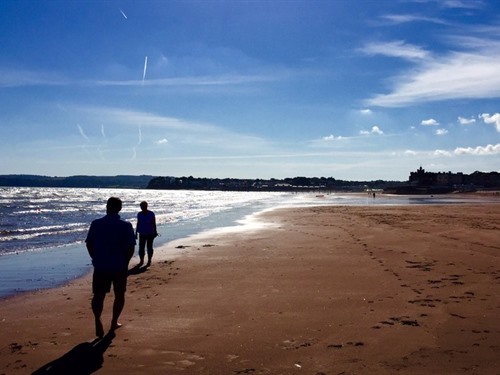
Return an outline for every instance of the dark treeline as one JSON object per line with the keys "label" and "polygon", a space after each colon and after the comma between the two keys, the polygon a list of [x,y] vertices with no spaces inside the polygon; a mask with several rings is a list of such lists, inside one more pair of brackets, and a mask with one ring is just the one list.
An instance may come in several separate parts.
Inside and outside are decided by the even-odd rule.
{"label": "dark treeline", "polygon": [[23,187],[60,187],[83,188],[146,188],[153,177],[145,175],[137,176],[122,175],[114,176],[89,176],[83,175],[64,177],[55,177],[35,175],[0,175],[0,186]]}
{"label": "dark treeline", "polygon": [[357,181],[340,180],[332,177],[296,177],[280,179],[255,179],[217,178],[173,177],[174,176],[158,177],[147,175],[134,176],[130,175],[104,176],[96,176],[80,175],[64,177],[33,175],[0,175],[0,186],[23,187],[60,187],[83,188],[133,188],[137,189],[194,190],[260,191],[349,191],[382,190],[390,192],[411,194],[415,191],[419,192],[432,188],[432,192],[436,192],[440,189],[444,191],[469,191],[486,188],[500,188],[500,174],[496,172],[483,173],[478,171],[470,175],[460,173],[430,173],[421,168],[415,172],[411,172],[409,180],[405,181],[387,181],[383,180]]}
{"label": "dark treeline", "polygon": [[241,179],[227,178],[223,179],[215,178],[197,178],[191,176],[187,177],[157,177],[152,179],[147,188],[154,189],[167,189],[174,190],[178,189],[205,190],[251,191],[309,191],[314,190],[323,191],[329,191],[333,190],[342,191],[362,191],[366,189],[383,189],[389,186],[396,186],[402,183],[399,181],[385,181],[381,180],[371,181],[350,181],[340,180],[330,177],[297,177],[281,179]]}
{"label": "dark treeline", "polygon": [[217,190],[240,191],[299,191],[322,190],[357,191],[368,189],[382,189],[389,186],[397,186],[402,183],[398,181],[346,181],[333,178],[317,177],[297,177],[281,179],[259,179],[211,178],[179,177],[156,177],[147,175],[135,176],[128,175],[110,176],[93,176],[81,175],[65,177],[57,177],[37,175],[0,175],[0,186],[21,187],[59,187],[82,188],[122,188],[179,190],[183,189],[190,190]]}

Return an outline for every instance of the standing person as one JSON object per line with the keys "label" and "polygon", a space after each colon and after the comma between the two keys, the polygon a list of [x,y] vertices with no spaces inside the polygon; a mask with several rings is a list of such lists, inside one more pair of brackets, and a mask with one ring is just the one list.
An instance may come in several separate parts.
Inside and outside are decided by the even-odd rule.
{"label": "standing person", "polygon": [[105,297],[113,284],[114,296],[113,311],[110,332],[112,332],[121,326],[118,319],[124,307],[129,261],[133,255],[136,242],[132,224],[120,219],[119,213],[122,207],[122,201],[118,198],[112,197],[107,200],[105,216],[95,220],[91,223],[86,240],[86,245],[94,267],[93,280],[93,290],[92,309],[95,319],[96,337],[104,337],[104,331],[101,319]]}
{"label": "standing person", "polygon": [[147,246],[147,251],[148,259],[147,266],[150,266],[153,255],[153,243],[154,239],[158,236],[155,216],[154,212],[148,210],[148,203],[144,201],[140,203],[141,211],[137,215],[137,222],[135,235],[137,236],[139,233],[139,253],[140,261],[139,266],[144,265],[145,249]]}

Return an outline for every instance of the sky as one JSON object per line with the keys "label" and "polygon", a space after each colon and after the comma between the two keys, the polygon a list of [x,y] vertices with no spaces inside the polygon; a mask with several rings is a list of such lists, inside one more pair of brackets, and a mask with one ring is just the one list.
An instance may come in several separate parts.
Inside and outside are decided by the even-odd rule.
{"label": "sky", "polygon": [[484,0],[202,0],[156,1],[0,0],[0,174],[33,174],[53,176],[90,175],[139,175],[222,178],[331,177],[344,180],[404,180],[421,166],[428,171],[464,173],[500,171],[500,2]]}

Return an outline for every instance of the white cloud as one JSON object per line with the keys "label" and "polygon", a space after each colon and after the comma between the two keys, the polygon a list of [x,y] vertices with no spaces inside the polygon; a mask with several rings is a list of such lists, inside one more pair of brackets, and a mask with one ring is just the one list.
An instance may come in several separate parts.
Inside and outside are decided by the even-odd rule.
{"label": "white cloud", "polygon": [[438,2],[444,6],[444,7],[449,8],[453,8],[474,9],[480,9],[484,7],[484,2],[480,0],[475,1],[467,0],[468,1],[462,0],[446,0],[441,2],[441,0]]}
{"label": "white cloud", "polygon": [[414,22],[427,22],[439,24],[446,24],[447,22],[443,20],[436,18],[406,14],[390,14],[382,16],[382,18],[389,21],[394,24],[400,24]]}
{"label": "white cloud", "polygon": [[60,75],[49,72],[36,72],[24,70],[17,70],[2,68],[0,66],[0,87],[6,88],[9,87],[41,86],[58,86],[70,84],[71,82]]}
{"label": "white cloud", "polygon": [[435,150],[433,153],[434,156],[439,156],[437,157],[443,156],[448,157],[446,156],[451,156],[451,153],[449,151],[443,150]]}
{"label": "white cloud", "polygon": [[220,86],[239,85],[277,81],[279,78],[277,74],[273,75],[229,75],[188,77],[190,76],[183,77],[156,79],[148,79],[147,81],[139,80],[109,81],[111,80],[92,81],[84,82],[82,83],[87,85],[108,86],[135,86],[158,87],[197,87]]}
{"label": "white cloud", "polygon": [[81,107],[75,106],[75,110],[82,111],[96,117],[103,119],[105,122],[136,127],[140,125],[139,130],[140,138],[142,132],[141,127],[158,127],[173,130],[191,132],[195,133],[200,132],[211,132],[217,129],[211,125],[193,122],[186,120],[160,115],[153,113],[114,107],[95,107],[91,106]]}
{"label": "white cloud", "polygon": [[[473,38],[476,42],[473,47],[470,40],[463,44],[457,46],[456,48],[471,49],[471,51],[454,52],[441,56],[435,56],[431,59],[422,60],[412,69],[394,78],[395,85],[391,93],[377,95],[365,102],[370,106],[393,107],[411,105],[416,103],[458,99],[468,99],[495,98],[500,97],[500,61],[498,57],[500,53],[500,42],[487,39]],[[458,38],[454,38],[456,42],[465,42]],[[401,58],[409,58],[401,52]],[[397,53],[392,53],[392,56],[397,56]]]}
{"label": "white cloud", "polygon": [[458,119],[459,124],[463,125],[467,125],[474,124],[476,121],[476,119],[472,118],[469,119],[465,118],[459,116]]}
{"label": "white cloud", "polygon": [[425,59],[429,53],[425,50],[420,47],[414,45],[408,44],[401,40],[399,41],[387,42],[373,43],[365,45],[361,50],[364,53],[370,55],[382,55],[391,57],[395,57],[413,60]]}
{"label": "white cloud", "polygon": [[427,126],[438,126],[439,124],[439,122],[432,118],[427,120],[422,120],[420,124],[420,125]]}
{"label": "white cloud", "polygon": [[484,113],[480,116],[486,124],[494,124],[497,132],[500,132],[500,113],[496,113],[490,116],[488,113]]}
{"label": "white cloud", "polygon": [[342,135],[337,137],[331,134],[332,135],[330,135],[323,137],[322,136],[322,140],[326,141],[330,141],[339,140],[343,139]]}
{"label": "white cloud", "polygon": [[489,145],[482,147],[484,146],[479,146],[474,148],[470,147],[460,147],[455,149],[454,153],[457,155],[495,155],[500,154],[500,144],[493,145],[489,144]]}
{"label": "white cloud", "polygon": [[[127,87],[143,86],[150,87],[189,87],[193,88],[204,87],[213,87],[246,85],[254,83],[260,83],[273,82],[287,78],[287,73],[274,71],[261,74],[219,74],[191,76],[187,75],[182,75],[172,78],[163,78],[143,80],[145,76],[147,65],[146,59],[142,69],[141,79],[123,80],[79,80],[69,79],[55,72],[38,71],[18,70],[0,67],[0,88],[39,86],[81,86],[88,87],[92,86]],[[162,58],[159,62],[165,64]]]}
{"label": "white cloud", "polygon": [[167,142],[169,141],[165,138],[161,139],[155,142],[160,145],[165,144],[169,143]]}
{"label": "white cloud", "polygon": [[436,135],[440,136],[448,134],[448,130],[444,129],[437,129],[436,131]]}
{"label": "white cloud", "polygon": [[382,135],[383,133],[383,131],[377,126],[373,126],[370,131],[360,131],[360,134],[363,135],[377,134]]}
{"label": "white cloud", "polygon": [[416,156],[417,154],[417,152],[412,150],[406,150],[404,153],[405,155],[410,156]]}
{"label": "white cloud", "polygon": [[171,141],[175,140],[176,145],[183,144],[187,149],[188,145],[199,153],[202,149],[206,152],[219,152],[228,151],[240,153],[272,148],[271,143],[266,139],[256,136],[240,133],[220,126],[178,118],[170,117],[159,114],[115,107],[73,106],[74,111],[82,112],[86,115],[104,122],[108,128],[115,128],[123,136],[127,136],[132,147],[136,147],[143,143],[143,138],[155,136],[154,141],[162,138],[168,133]]}
{"label": "white cloud", "polygon": [[370,115],[374,112],[370,109],[367,108],[359,110],[359,114],[360,113],[363,115]]}

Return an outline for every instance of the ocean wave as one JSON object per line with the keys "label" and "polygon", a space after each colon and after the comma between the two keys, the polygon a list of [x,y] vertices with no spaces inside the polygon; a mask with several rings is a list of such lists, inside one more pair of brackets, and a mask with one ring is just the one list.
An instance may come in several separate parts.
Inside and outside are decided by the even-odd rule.
{"label": "ocean wave", "polygon": [[142,190],[134,189],[99,189],[2,187],[0,191],[0,200],[2,207],[0,214],[0,241],[2,245],[1,253],[14,251],[37,250],[82,240],[92,220],[101,217],[105,214],[105,205],[109,196],[119,196],[123,202],[121,217],[135,225],[140,201],[148,200],[150,209],[155,212],[158,225],[162,226],[177,223],[198,221],[211,215],[264,200],[277,198],[282,193],[191,191]]}

